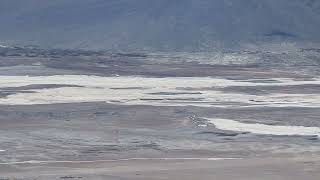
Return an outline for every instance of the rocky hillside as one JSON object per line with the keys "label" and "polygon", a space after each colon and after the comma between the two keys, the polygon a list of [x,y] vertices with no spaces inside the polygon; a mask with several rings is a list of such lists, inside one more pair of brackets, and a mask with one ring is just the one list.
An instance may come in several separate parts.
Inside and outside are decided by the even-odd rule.
{"label": "rocky hillside", "polygon": [[53,48],[79,48],[123,50],[164,50],[175,51],[208,50],[217,47],[236,47],[242,44],[257,42],[289,41],[298,42],[320,42],[319,32],[320,26],[320,1],[314,0],[247,0],[243,1],[235,0],[105,0],[10,0],[1,0],[0,5],[0,41],[7,43],[30,44]]}

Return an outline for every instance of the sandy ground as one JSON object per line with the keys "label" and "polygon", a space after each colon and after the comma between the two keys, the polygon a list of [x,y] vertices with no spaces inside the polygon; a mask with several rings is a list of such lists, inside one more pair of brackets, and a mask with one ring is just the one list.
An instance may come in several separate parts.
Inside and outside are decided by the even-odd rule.
{"label": "sandy ground", "polygon": [[266,180],[318,180],[320,176],[320,150],[319,131],[320,127],[319,74],[316,65],[309,65],[304,69],[295,65],[289,65],[257,63],[230,65],[188,61],[162,62],[152,59],[140,59],[128,57],[117,57],[113,60],[108,57],[43,59],[27,58],[1,57],[0,82],[0,180],[13,179],[21,180],[56,179],[109,179],[113,180],[150,179],[162,180],[167,179],[179,179]]}
{"label": "sandy ground", "polygon": [[300,158],[275,157],[255,158],[236,160],[210,161],[190,160],[177,160],[169,161],[153,160],[147,161],[135,160],[122,162],[104,163],[56,163],[40,165],[21,165],[14,167],[10,167],[2,166],[1,171],[2,179],[13,177],[19,179],[106,179],[117,179],[121,180],[130,179],[173,179],[177,180],[184,179],[219,179],[234,180],[238,179],[242,180],[257,179],[266,180],[268,179],[283,180],[317,179],[320,175],[319,171],[320,165],[318,158],[305,156]]}

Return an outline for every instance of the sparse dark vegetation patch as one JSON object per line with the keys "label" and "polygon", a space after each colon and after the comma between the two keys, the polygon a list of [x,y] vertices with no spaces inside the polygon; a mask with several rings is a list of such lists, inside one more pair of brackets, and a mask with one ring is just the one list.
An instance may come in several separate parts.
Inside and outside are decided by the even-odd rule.
{"label": "sparse dark vegetation patch", "polygon": [[266,36],[273,37],[277,37],[290,38],[294,38],[298,37],[298,36],[292,33],[287,32],[278,30],[275,30],[271,32],[266,34]]}

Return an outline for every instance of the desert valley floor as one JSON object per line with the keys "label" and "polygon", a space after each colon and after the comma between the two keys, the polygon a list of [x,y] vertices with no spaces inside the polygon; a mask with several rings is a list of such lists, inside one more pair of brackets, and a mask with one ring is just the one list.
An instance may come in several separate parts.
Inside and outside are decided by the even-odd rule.
{"label": "desert valley floor", "polygon": [[[291,52],[230,52],[218,55],[185,53],[179,54],[104,54],[44,56],[0,56],[0,179],[36,180],[59,179],[90,179],[138,180],[183,179],[187,180],[204,179],[239,180],[318,180],[320,176],[320,90],[319,51],[309,51]],[[302,58],[304,63],[299,63]]]}

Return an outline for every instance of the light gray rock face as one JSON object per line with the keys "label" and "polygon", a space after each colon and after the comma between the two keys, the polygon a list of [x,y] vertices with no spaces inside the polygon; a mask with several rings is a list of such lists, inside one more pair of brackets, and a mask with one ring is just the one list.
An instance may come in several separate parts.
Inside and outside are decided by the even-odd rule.
{"label": "light gray rock face", "polygon": [[46,0],[2,0],[0,4],[0,19],[1,27],[0,40],[16,43],[39,44],[43,46],[56,47],[135,50],[165,50],[169,51],[180,50],[208,50],[219,47],[235,47],[241,44],[257,42],[267,42],[281,40],[300,42],[312,41],[319,42],[320,38],[318,31],[320,24],[320,2],[313,0],[248,0],[244,1],[232,0],[179,0],[175,1],[165,0],[70,0],[58,0],[54,1]]}

